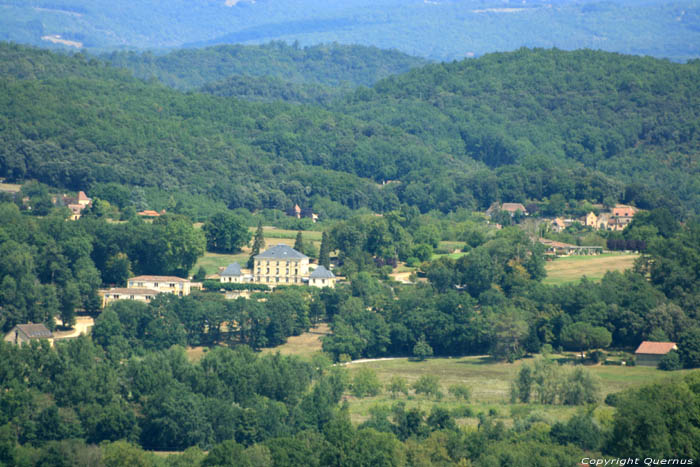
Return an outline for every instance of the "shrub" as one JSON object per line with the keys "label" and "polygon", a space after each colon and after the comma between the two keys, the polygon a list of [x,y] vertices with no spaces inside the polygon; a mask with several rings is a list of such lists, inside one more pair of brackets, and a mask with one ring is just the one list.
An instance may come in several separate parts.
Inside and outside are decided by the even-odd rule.
{"label": "shrub", "polygon": [[471,395],[471,391],[469,387],[463,384],[455,384],[448,387],[448,392],[456,398],[461,399],[465,401],[469,400]]}
{"label": "shrub", "polygon": [[411,386],[417,394],[424,394],[427,396],[432,396],[437,399],[441,399],[443,395],[439,388],[439,381],[437,377],[433,375],[423,375]]}
{"label": "shrub", "polygon": [[667,371],[673,371],[681,369],[683,365],[682,365],[679,353],[675,350],[672,350],[661,358],[658,365],[659,369]]}
{"label": "shrub", "polygon": [[603,363],[606,361],[607,357],[606,353],[601,350],[596,350],[592,352],[589,355],[591,359],[594,363]]}
{"label": "shrub", "polygon": [[358,398],[370,396],[375,396],[379,394],[382,387],[375,372],[371,369],[367,367],[361,367],[355,374],[352,382],[351,393]]}

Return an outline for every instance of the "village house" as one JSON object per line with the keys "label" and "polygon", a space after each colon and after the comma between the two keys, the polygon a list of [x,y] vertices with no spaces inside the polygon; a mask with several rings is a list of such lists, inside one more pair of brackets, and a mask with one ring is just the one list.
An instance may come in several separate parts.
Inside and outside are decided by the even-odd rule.
{"label": "village house", "polygon": [[67,207],[71,212],[70,220],[77,220],[82,216],[82,211],[92,205],[92,199],[87,196],[84,191],[79,191],[77,196],[70,196],[63,194],[60,198],[54,197],[53,202],[55,204]]}
{"label": "village house", "polygon": [[100,290],[99,293],[102,297],[102,306],[105,307],[110,303],[115,301],[124,299],[140,301],[148,303],[160,293],[159,291],[146,288],[111,288],[107,290]]}
{"label": "village house", "polygon": [[610,218],[608,222],[608,230],[621,231],[633,220],[634,215],[639,211],[637,208],[627,205],[617,204],[611,211]]}
{"label": "village house", "polygon": [[202,284],[173,276],[155,276],[144,275],[131,278],[127,281],[127,288],[112,288],[105,290],[99,290],[98,293],[102,298],[102,305],[103,307],[114,301],[124,299],[140,301],[148,303],[152,300],[160,293],[171,293],[181,297],[189,295],[193,289],[201,289]]}
{"label": "village house", "polygon": [[145,210],[137,213],[137,216],[138,215],[144,218],[151,219],[159,217],[163,214],[165,214],[165,210],[161,211],[160,213],[154,210]]}
{"label": "village house", "polygon": [[319,265],[316,269],[312,271],[309,277],[309,286],[317,287],[321,288],[326,287],[334,288],[336,279],[336,277],[330,270],[326,269],[323,265]]}
{"label": "village house", "polygon": [[309,276],[309,258],[285,244],[279,244],[255,256],[253,272],[254,282],[271,285],[294,284],[302,284],[303,280]]}
{"label": "village house", "polygon": [[27,343],[32,340],[39,339],[52,339],[54,334],[43,324],[39,323],[37,324],[29,323],[27,324],[19,324],[14,327],[5,335],[4,340],[5,342],[9,342],[17,345]]}
{"label": "village house", "polygon": [[251,275],[245,274],[243,272],[240,265],[236,262],[230,264],[219,274],[219,278],[221,283],[242,283],[251,282],[253,279]]}
{"label": "village house", "polygon": [[636,364],[644,366],[652,366],[656,367],[662,358],[672,350],[677,350],[677,345],[673,342],[659,342],[643,341],[635,351]]}
{"label": "village house", "polygon": [[486,214],[490,216],[494,212],[498,210],[508,212],[511,216],[515,216],[518,211],[523,215],[527,215],[529,214],[527,210],[522,203],[503,203],[499,206],[496,202],[487,209]]}
{"label": "village house", "polygon": [[201,284],[197,283],[193,283],[186,279],[173,276],[157,276],[143,275],[130,278],[127,284],[128,289],[136,288],[153,290],[162,293],[172,293],[181,296],[186,296],[190,294],[192,288],[201,288]]}
{"label": "village house", "polygon": [[594,212],[589,212],[583,219],[583,221],[584,225],[588,227],[597,228],[598,222],[598,216],[596,216]]}
{"label": "village house", "polygon": [[298,219],[306,218],[310,218],[315,224],[318,219],[318,215],[313,212],[311,208],[302,208],[296,203],[287,213],[290,217],[294,217]]}
{"label": "village house", "polygon": [[550,222],[550,229],[552,232],[559,233],[563,232],[567,226],[563,219],[559,217],[554,219]]}

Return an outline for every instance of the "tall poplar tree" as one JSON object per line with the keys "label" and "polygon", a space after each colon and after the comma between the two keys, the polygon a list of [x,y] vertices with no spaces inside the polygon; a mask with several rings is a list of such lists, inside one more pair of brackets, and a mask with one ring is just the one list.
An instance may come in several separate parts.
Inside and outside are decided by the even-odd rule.
{"label": "tall poplar tree", "polygon": [[323,266],[327,269],[330,269],[330,248],[328,236],[327,232],[323,230],[321,244],[319,254],[319,264]]}
{"label": "tall poplar tree", "polygon": [[257,229],[254,238],[251,254],[248,260],[247,266],[250,270],[254,265],[254,257],[259,254],[265,247],[265,243],[263,233],[262,221],[259,221]]}
{"label": "tall poplar tree", "polygon": [[303,241],[302,232],[298,231],[293,248],[298,251],[303,253],[304,251],[304,245]]}

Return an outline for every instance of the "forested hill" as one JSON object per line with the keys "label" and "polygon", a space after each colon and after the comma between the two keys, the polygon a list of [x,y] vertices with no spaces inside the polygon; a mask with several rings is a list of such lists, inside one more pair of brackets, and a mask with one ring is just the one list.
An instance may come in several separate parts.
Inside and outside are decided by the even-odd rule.
{"label": "forested hill", "polygon": [[0,0],[0,40],[13,41],[48,47],[83,48],[90,50],[113,50],[121,48],[156,48],[212,45],[226,43],[263,43],[272,40],[299,41],[304,45],[333,42],[371,45],[440,60],[448,60],[523,47],[560,47],[566,49],[589,48],[668,58],[681,61],[700,56],[700,9],[696,0],[530,0],[523,2],[500,0],[354,0],[320,2],[316,0],[170,0],[166,2],[159,0]]}
{"label": "forested hill", "polygon": [[382,78],[405,72],[412,68],[426,64],[426,60],[394,51],[365,46],[332,44],[307,47],[288,45],[283,42],[273,42],[263,45],[227,45],[198,49],[182,49],[158,56],[151,53],[115,52],[101,57],[116,66],[129,69],[138,77],[144,79],[156,78],[168,86],[183,90],[199,88],[205,84],[227,80],[233,76],[266,77],[296,84],[319,85],[349,88],[360,85],[370,86]]}
{"label": "forested hill", "polygon": [[683,65],[660,60],[589,50],[573,51],[521,49],[517,52],[490,54],[478,59],[430,65],[381,81],[370,90],[361,89],[336,109],[369,122],[391,125],[416,136],[435,148],[461,158],[475,158],[493,168],[515,164],[536,167],[579,163],[632,184],[642,182],[661,188],[671,183],[676,194],[690,205],[700,206],[700,60]]}
{"label": "forested hill", "polygon": [[[256,103],[196,93],[183,93],[154,82],[144,82],[83,56],[62,56],[0,43],[0,56],[23,65],[2,63],[4,71],[0,80],[0,176],[13,180],[35,178],[50,185],[78,189],[109,182],[202,194],[234,207],[287,209],[295,203],[325,213],[338,212],[342,205],[351,208],[367,207],[376,211],[393,210],[401,201],[426,210],[482,209],[497,200],[524,202],[560,194],[567,200],[626,201],[647,209],[661,205],[691,212],[700,205],[698,179],[698,102],[699,64],[680,65],[658,60],[595,52],[526,50],[449,64],[428,66],[356,91],[334,109],[281,103]],[[401,181],[381,187],[382,180]]]}

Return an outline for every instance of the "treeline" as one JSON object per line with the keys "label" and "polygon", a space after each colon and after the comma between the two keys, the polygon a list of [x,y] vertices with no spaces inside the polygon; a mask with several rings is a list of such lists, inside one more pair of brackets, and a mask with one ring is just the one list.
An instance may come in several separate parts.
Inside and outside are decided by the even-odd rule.
{"label": "treeline", "polygon": [[[255,86],[254,79],[259,79],[264,83],[287,86],[304,85],[304,92],[310,92],[310,85],[348,90],[361,85],[369,86],[388,76],[405,72],[412,68],[426,64],[426,60],[401,53],[397,51],[359,45],[344,45],[336,43],[303,47],[279,41],[258,45],[223,45],[198,49],[182,49],[159,55],[148,52],[114,52],[100,57],[116,67],[128,69],[137,77],[143,79],[156,79],[170,87],[183,90],[195,90],[211,83],[245,79],[249,86]],[[244,97],[246,93],[230,94]]]}
{"label": "treeline", "polygon": [[[9,59],[24,64],[23,71],[13,64],[0,82],[4,99],[0,99],[0,175],[11,180],[37,179],[49,185],[77,190],[108,183],[167,191],[182,190],[233,208],[287,210],[295,204],[332,213],[365,208],[381,213],[396,209],[402,203],[417,206],[423,213],[435,209],[445,213],[462,208],[483,210],[498,200],[524,202],[562,196],[565,201],[628,202],[646,210],[664,206],[675,213],[692,213],[699,204],[694,186],[697,131],[698,66],[588,51],[576,52],[525,50],[443,65],[431,65],[359,90],[328,111],[312,106],[276,103],[252,103],[198,94],[184,94],[130,78],[115,70],[113,77],[103,78],[104,68],[79,56],[56,58],[55,64],[41,51],[3,44]],[[598,116],[590,114],[592,108],[601,109]]]}

